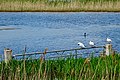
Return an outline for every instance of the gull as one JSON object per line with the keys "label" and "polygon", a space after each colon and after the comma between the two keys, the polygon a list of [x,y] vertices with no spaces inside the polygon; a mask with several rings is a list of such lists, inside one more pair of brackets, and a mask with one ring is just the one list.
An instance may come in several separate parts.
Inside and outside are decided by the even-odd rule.
{"label": "gull", "polygon": [[80,42],[78,42],[78,44],[81,48],[85,48],[84,44]]}
{"label": "gull", "polygon": [[111,43],[113,41],[109,38],[108,38],[105,40],[109,43]]}
{"label": "gull", "polygon": [[91,42],[90,40],[89,45],[93,47],[94,46],[95,46],[94,42],[92,40]]}

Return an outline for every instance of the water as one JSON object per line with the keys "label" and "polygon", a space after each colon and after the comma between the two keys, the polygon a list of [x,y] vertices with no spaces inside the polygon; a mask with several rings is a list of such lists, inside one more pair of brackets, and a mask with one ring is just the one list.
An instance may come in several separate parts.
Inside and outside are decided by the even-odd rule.
{"label": "water", "polygon": [[[50,51],[54,50],[65,49],[78,48],[78,46],[77,44],[79,41],[84,43],[86,45],[84,46],[89,46],[88,43],[90,40],[94,41],[97,46],[105,45],[106,43],[106,38],[108,37],[112,39],[113,48],[118,51],[120,51],[120,43],[119,45],[120,39],[120,13],[94,13],[90,12],[66,13],[41,13],[37,12],[31,13],[32,12],[15,13],[14,13],[4,12],[0,13],[0,28],[3,27],[21,28],[22,29],[10,30],[1,30],[0,33],[0,52],[2,55],[4,48],[11,48],[13,51],[13,53],[21,53],[24,48],[25,44],[27,47],[27,52],[41,51],[42,52],[46,47]],[[82,34],[86,32],[89,35],[85,38]]]}

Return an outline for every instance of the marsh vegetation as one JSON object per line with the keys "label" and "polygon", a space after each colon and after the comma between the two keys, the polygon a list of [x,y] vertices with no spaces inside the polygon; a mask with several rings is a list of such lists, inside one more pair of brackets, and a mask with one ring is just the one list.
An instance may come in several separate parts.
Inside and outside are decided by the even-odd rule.
{"label": "marsh vegetation", "polygon": [[5,64],[3,60],[0,65],[0,69],[1,73],[0,74],[0,78],[4,80],[41,80],[52,80],[56,79],[60,80],[66,80],[70,79],[75,80],[94,80],[104,80],[102,79],[109,80],[118,80],[120,77],[120,56],[119,54],[115,54],[115,55],[106,56],[98,57],[92,57],[92,56],[89,58],[81,58],[75,59],[71,57],[66,59],[60,58],[56,60],[45,60],[45,62],[43,57],[40,57],[40,59],[34,60],[33,59],[29,60],[25,60],[25,59],[20,61],[16,60],[13,60],[11,61],[7,64]]}
{"label": "marsh vegetation", "polygon": [[0,2],[0,11],[55,11],[53,12],[58,11],[56,12],[60,11],[62,12],[69,11],[77,11],[75,12],[80,11],[120,11],[120,1],[118,0],[0,0],[1,4]]}

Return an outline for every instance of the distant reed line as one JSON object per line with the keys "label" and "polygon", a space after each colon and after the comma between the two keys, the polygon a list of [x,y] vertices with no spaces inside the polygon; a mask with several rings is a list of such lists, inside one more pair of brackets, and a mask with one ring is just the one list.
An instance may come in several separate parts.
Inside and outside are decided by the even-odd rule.
{"label": "distant reed line", "polygon": [[61,11],[59,12],[75,11],[77,12],[82,11],[95,11],[95,12],[99,11],[103,12],[106,11],[110,12],[108,11],[113,12],[119,12],[120,10],[120,0],[0,0],[0,11],[50,11],[57,12]]}

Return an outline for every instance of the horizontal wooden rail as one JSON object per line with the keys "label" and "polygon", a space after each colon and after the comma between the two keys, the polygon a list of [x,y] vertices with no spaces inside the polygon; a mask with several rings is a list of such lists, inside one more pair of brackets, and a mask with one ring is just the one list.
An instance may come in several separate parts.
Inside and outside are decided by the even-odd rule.
{"label": "horizontal wooden rail", "polygon": [[[68,49],[64,50],[60,50],[48,51],[45,53],[52,53],[63,52],[68,51],[81,50],[87,49],[100,48],[105,48],[105,46],[97,46],[93,47],[90,47],[80,48]],[[44,52],[30,52],[32,53],[19,54],[12,55],[13,57],[20,56],[35,55],[36,54],[44,54]]]}

